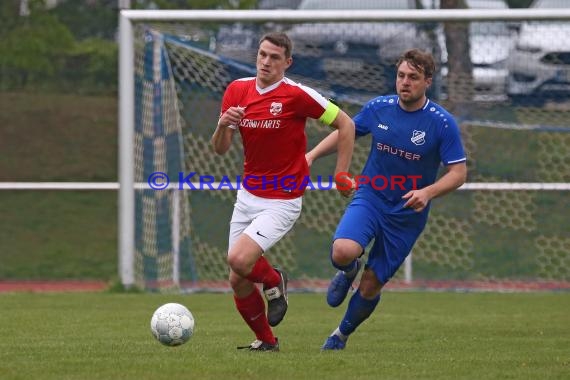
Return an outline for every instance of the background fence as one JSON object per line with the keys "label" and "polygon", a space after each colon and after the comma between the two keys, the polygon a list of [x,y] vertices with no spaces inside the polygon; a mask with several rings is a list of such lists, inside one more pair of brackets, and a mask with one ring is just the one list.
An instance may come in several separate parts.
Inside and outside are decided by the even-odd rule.
{"label": "background fence", "polygon": [[[393,91],[393,59],[403,48],[420,43],[436,55],[439,68],[431,98],[456,113],[469,157],[469,182],[569,183],[569,106],[566,100],[570,85],[568,51],[561,36],[566,34],[569,19],[556,21],[494,20],[412,22],[306,23],[210,22],[197,24],[144,22],[136,23],[137,49],[135,69],[137,74],[136,182],[145,182],[147,175],[166,165],[168,174],[193,171],[218,177],[241,173],[241,151],[236,147],[225,157],[213,157],[207,143],[217,119],[220,96],[226,84],[233,78],[252,75],[257,38],[267,29],[286,29],[294,39],[296,51],[289,76],[337,99],[352,116],[366,98]],[[466,190],[435,201],[428,227],[413,251],[414,279],[433,285],[442,281],[451,284],[483,281],[488,284],[511,282],[560,284],[570,281],[567,191],[527,189],[514,191]],[[2,181],[117,181],[117,103],[113,87],[91,88],[89,96],[67,95],[90,87],[75,84],[58,89],[57,69],[46,84],[38,85],[42,75],[23,75],[28,79],[18,84],[5,80],[13,69],[3,61],[0,121],[5,135],[1,140],[4,159],[0,161]],[[4,190],[0,199],[4,224],[0,232],[0,280],[77,279],[114,280],[117,272],[117,199],[114,191],[99,192],[21,191]],[[234,195],[232,191],[187,192],[179,205],[189,218],[181,219],[180,278],[184,286],[207,287],[210,281],[224,281],[227,228]],[[327,253],[333,231],[346,203],[333,192],[308,192],[304,211],[293,233],[270,253],[272,261],[288,269],[300,288],[318,286],[332,274]],[[173,287],[172,200],[168,192],[137,191],[135,233],[137,285]],[[324,127],[312,122],[307,130],[311,147],[328,132]],[[368,149],[366,140],[359,142],[354,159],[354,171],[362,165]],[[402,27],[414,34],[396,33],[400,39],[366,39],[379,31],[400,31]],[[311,174],[328,176],[332,169],[332,160],[323,160]],[[106,74],[112,71],[113,65],[103,64]],[[175,134],[172,141],[164,137],[169,130]],[[88,67],[77,62],[70,64],[76,69]],[[30,88],[42,88],[46,91],[26,92]],[[167,147],[169,142],[182,149]]]}
{"label": "background fence", "polygon": [[[396,34],[400,50],[420,45],[434,54],[440,63],[431,97],[456,112],[469,156],[470,182],[568,182],[568,170],[564,166],[569,153],[565,110],[567,106],[558,98],[550,105],[551,92],[542,87],[523,95],[509,93],[509,81],[513,80],[509,61],[521,46],[517,39],[530,24],[527,20],[513,24],[498,20],[502,12],[492,13],[454,15],[434,12],[412,23],[409,13],[347,14],[292,12],[286,15],[304,22],[282,18],[278,27],[292,35],[297,51],[289,76],[335,99],[353,115],[366,99],[394,88],[394,63],[400,51],[387,48]],[[135,182],[144,182],[157,170],[177,179],[179,172],[210,176],[216,180],[241,174],[241,146],[235,146],[225,157],[213,157],[209,144],[212,128],[216,125],[221,95],[230,80],[255,74],[254,61],[257,42],[265,29],[245,14],[200,15],[160,13],[133,13],[135,41]],[[531,186],[514,191],[480,190],[461,192],[435,202],[431,223],[413,251],[414,279],[433,281],[525,281],[566,280],[569,242],[564,227],[551,221],[566,217],[565,191],[537,191]],[[225,261],[227,226],[236,194],[230,191],[188,192],[177,207],[182,211],[180,235],[181,280],[191,287],[203,287],[203,281],[224,281],[227,271]],[[332,192],[317,191],[306,194],[303,214],[294,231],[268,253],[275,264],[288,269],[300,288],[314,288],[319,280],[330,277],[328,254],[331,238],[346,202]],[[135,281],[150,284],[171,284],[173,246],[170,240],[172,213],[170,193],[143,190],[135,193]],[[329,131],[316,123],[308,125],[309,146],[316,144]],[[312,175],[330,178],[334,163],[332,159],[312,167]],[[370,142],[361,140],[355,152],[355,173],[364,162]],[[560,71],[566,65],[563,51],[543,52]],[[211,17],[219,33],[212,39],[212,23],[176,22],[184,17],[199,20]],[[567,87],[566,78],[558,73],[543,86]],[[535,25],[566,27],[564,22],[554,24],[536,21]],[[536,125],[528,115],[541,116],[544,124]],[[471,54],[468,65],[463,65],[463,53]],[[481,44],[478,32],[487,39]],[[510,38],[500,45],[501,37]],[[230,20],[234,15],[239,25]],[[466,49],[450,49],[462,45]]]}

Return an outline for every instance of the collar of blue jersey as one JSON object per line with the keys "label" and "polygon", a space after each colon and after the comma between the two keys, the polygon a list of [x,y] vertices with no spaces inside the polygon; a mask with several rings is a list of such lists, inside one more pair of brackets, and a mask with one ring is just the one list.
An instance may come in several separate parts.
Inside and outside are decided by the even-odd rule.
{"label": "collar of blue jersey", "polygon": [[[426,100],[422,108],[420,109],[425,110],[430,102],[429,98],[426,97]],[[399,103],[399,95],[397,98],[397,102],[398,106],[403,109]],[[415,112],[414,110],[413,112]]]}

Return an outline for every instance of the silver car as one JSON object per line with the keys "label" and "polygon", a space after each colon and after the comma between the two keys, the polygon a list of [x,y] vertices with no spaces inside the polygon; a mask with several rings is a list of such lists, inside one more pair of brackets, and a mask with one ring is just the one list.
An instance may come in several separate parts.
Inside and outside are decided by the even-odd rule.
{"label": "silver car", "polygon": [[[508,73],[506,65],[509,53],[514,44],[515,36],[515,31],[509,27],[506,22],[498,21],[490,22],[471,22],[469,29],[470,37],[470,55],[473,66],[473,75],[475,99],[488,100],[504,100],[506,97],[505,92],[506,80]],[[476,3],[472,0],[468,3]],[[471,8],[478,8],[475,5]]]}
{"label": "silver car", "polygon": [[[509,74],[507,81],[507,93],[513,100],[528,101],[540,103],[549,98],[569,97],[570,93],[570,38],[570,22],[526,22],[521,25],[518,39],[508,61]],[[543,8],[566,7],[570,6],[569,2],[556,0],[540,0],[533,3],[533,8]]]}
{"label": "silver car", "polygon": [[[507,59],[515,41],[516,33],[513,25],[503,21],[475,21],[470,23],[469,28],[470,57],[473,67],[472,72],[474,101],[501,101],[507,99],[505,87],[508,74],[507,65]],[[508,9],[507,3],[503,0],[466,0],[467,7],[471,9]],[[444,40],[442,44],[443,62],[447,62],[447,54]],[[448,70],[445,65],[442,69],[444,81]]]}

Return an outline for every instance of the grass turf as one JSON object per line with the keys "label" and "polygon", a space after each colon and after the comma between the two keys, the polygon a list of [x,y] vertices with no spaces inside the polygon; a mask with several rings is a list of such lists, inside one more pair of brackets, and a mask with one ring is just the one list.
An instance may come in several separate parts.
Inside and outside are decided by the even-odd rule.
{"label": "grass turf", "polygon": [[[345,306],[333,310],[326,306],[323,294],[291,294],[288,316],[275,331],[281,342],[281,353],[254,353],[235,350],[236,346],[251,343],[253,337],[235,310],[230,294],[202,294],[178,295],[102,293],[94,294],[36,294],[24,293],[0,294],[0,372],[2,379],[188,379],[433,379],[565,379],[570,371],[570,344],[569,335],[570,293],[533,294],[459,293],[408,293],[386,292],[377,310],[349,340],[346,351],[321,353],[319,348],[342,316]],[[162,346],[150,335],[149,323],[153,310],[165,302],[180,302],[189,307],[196,319],[195,336],[185,345],[174,348]]]}

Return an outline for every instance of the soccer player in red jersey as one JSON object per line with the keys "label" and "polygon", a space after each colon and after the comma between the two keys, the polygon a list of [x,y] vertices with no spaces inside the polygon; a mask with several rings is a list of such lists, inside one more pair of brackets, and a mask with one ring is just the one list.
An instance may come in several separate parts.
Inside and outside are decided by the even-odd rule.
{"label": "soccer player in red jersey", "polygon": [[[234,299],[237,310],[257,338],[251,345],[243,347],[255,351],[279,351],[279,344],[271,328],[281,322],[287,310],[287,274],[281,269],[275,269],[263,254],[284,236],[293,226],[301,211],[304,188],[301,184],[309,174],[309,168],[305,157],[307,142],[305,127],[307,118],[316,119],[337,129],[339,133],[335,174],[349,171],[355,136],[354,123],[348,115],[313,89],[294,82],[285,77],[285,71],[292,65],[292,43],[285,33],[275,32],[264,35],[260,40],[256,62],[256,77],[238,79],[228,85],[223,97],[219,121],[211,140],[215,152],[220,155],[226,153],[231,145],[235,132],[239,131],[242,138],[245,158],[242,188],[238,192],[230,225],[229,246],[227,260],[230,270],[229,280],[234,293]],[[267,301],[267,316],[265,302],[256,284],[263,284],[263,292]],[[346,197],[353,189],[340,191]]]}

